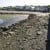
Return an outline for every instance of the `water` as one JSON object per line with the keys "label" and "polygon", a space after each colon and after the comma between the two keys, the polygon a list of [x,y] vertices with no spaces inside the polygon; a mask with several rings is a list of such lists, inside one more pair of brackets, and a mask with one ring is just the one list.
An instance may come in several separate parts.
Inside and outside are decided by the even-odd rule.
{"label": "water", "polygon": [[4,20],[2,19],[0,19],[0,24],[4,23]]}
{"label": "water", "polygon": [[7,19],[4,19],[0,18],[0,28],[2,26],[6,27],[11,25],[15,23],[17,23],[28,18],[28,15],[15,15],[17,16],[13,16],[12,18],[5,20]]}

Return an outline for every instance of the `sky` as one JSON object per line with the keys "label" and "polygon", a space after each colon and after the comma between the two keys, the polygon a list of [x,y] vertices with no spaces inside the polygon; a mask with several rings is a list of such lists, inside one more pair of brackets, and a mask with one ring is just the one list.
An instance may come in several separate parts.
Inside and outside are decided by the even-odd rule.
{"label": "sky", "polygon": [[35,5],[33,6],[42,5],[40,6],[45,5],[50,5],[50,0],[0,0],[0,7],[12,6],[21,5],[19,6],[28,5]]}

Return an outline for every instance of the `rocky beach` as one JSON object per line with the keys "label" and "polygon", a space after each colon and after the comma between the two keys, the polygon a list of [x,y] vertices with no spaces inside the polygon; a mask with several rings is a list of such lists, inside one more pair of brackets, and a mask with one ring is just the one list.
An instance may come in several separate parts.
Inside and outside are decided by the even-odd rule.
{"label": "rocky beach", "polygon": [[48,38],[47,40],[48,30],[48,25],[49,19],[49,15],[43,14],[42,15],[30,14],[28,18],[19,22],[19,23],[12,24],[11,26],[5,27],[0,27],[0,50],[46,50],[47,46],[46,48],[47,45],[47,42]]}

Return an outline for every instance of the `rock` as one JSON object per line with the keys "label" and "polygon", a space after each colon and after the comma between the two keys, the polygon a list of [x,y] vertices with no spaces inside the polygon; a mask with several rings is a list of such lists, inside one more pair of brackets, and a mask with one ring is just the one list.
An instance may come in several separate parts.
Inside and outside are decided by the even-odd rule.
{"label": "rock", "polygon": [[32,27],[30,26],[26,26],[27,29]]}
{"label": "rock", "polygon": [[2,36],[6,39],[8,36],[10,39],[11,36],[7,33],[9,32],[2,32]]}
{"label": "rock", "polygon": [[7,32],[11,35],[15,34],[15,32],[11,31],[9,32]]}
{"label": "rock", "polygon": [[35,50],[40,50],[40,48],[38,48]]}
{"label": "rock", "polygon": [[39,31],[38,30],[37,35],[41,35],[42,33],[43,32]]}
{"label": "rock", "polygon": [[10,42],[5,43],[8,45],[10,45]]}
{"label": "rock", "polygon": [[7,27],[1,27],[2,30],[5,31],[9,30],[9,28]]}
{"label": "rock", "polygon": [[14,30],[16,32],[19,30]]}
{"label": "rock", "polygon": [[8,33],[5,32],[3,32],[1,33],[6,35]]}
{"label": "rock", "polygon": [[9,33],[3,32],[1,33],[6,37],[8,34]]}

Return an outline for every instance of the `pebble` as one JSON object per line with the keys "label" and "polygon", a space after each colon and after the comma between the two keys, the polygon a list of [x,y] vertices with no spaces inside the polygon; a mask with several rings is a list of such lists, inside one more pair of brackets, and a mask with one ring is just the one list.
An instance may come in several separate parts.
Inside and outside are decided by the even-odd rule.
{"label": "pebble", "polygon": [[41,35],[42,33],[43,32],[39,31],[38,30],[37,35]]}
{"label": "pebble", "polygon": [[7,42],[7,46],[8,45],[11,43]]}
{"label": "pebble", "polygon": [[40,50],[40,48],[38,48],[35,50]]}
{"label": "pebble", "polygon": [[16,32],[19,30],[14,30]]}
{"label": "pebble", "polygon": [[26,28],[31,28],[31,26],[26,26]]}
{"label": "pebble", "polygon": [[5,37],[4,38],[9,34],[5,32],[2,32],[2,33]]}
{"label": "pebble", "polygon": [[12,31],[9,31],[11,32],[7,32],[12,35],[16,33]]}

